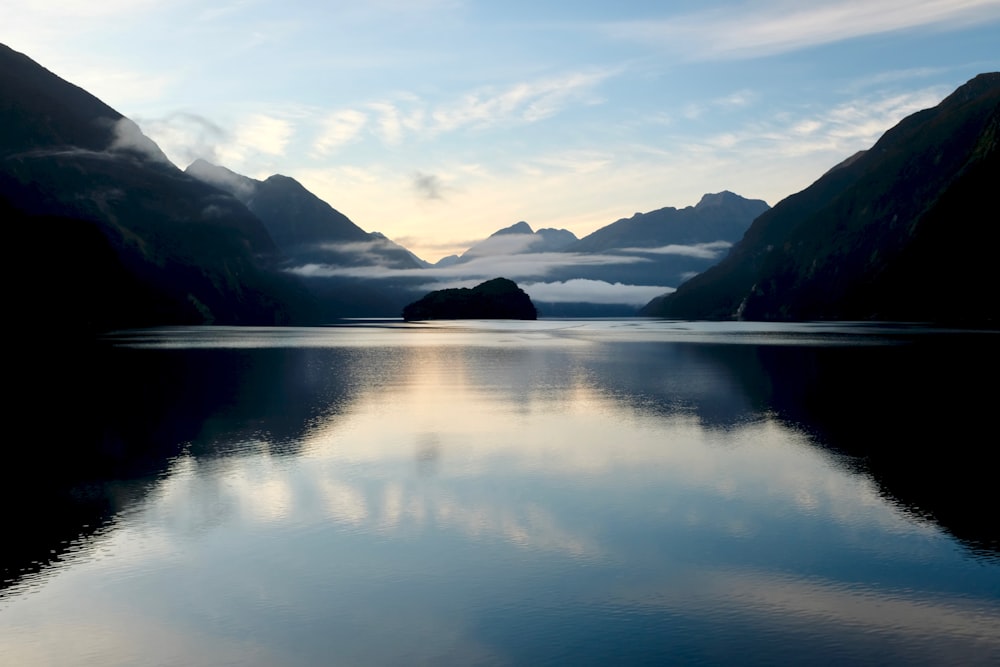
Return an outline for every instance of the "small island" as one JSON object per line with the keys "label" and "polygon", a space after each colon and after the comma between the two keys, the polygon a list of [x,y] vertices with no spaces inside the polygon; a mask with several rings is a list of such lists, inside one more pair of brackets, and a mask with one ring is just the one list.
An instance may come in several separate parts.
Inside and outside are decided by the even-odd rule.
{"label": "small island", "polygon": [[433,291],[405,307],[402,314],[404,321],[412,321],[442,319],[508,319],[531,320],[537,319],[537,311],[529,296],[512,281],[505,278],[499,277],[480,284],[472,288],[456,288]]}

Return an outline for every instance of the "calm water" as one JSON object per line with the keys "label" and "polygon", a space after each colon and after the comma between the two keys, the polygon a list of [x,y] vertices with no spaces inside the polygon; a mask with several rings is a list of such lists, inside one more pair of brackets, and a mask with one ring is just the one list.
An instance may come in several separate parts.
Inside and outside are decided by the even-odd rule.
{"label": "calm water", "polygon": [[169,329],[122,333],[91,349],[21,352],[32,372],[7,381],[19,392],[8,431],[0,617],[0,665],[30,665],[733,664],[1000,664],[1000,543],[996,475],[985,451],[996,446],[997,335],[878,326],[699,324],[638,321],[543,321],[528,323],[443,323],[431,326],[368,322],[320,329]]}

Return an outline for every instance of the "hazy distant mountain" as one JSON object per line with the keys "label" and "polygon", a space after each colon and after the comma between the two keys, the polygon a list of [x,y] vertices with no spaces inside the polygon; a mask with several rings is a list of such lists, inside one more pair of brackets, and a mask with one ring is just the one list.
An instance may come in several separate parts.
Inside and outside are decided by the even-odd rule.
{"label": "hazy distant mountain", "polygon": [[27,57],[0,44],[0,205],[12,245],[22,256],[25,274],[20,280],[18,317],[48,318],[70,328],[98,329],[110,326],[191,322],[277,323],[309,318],[311,302],[299,281],[270,267],[276,249],[263,224],[239,200],[181,172],[133,122],[85,91],[57,77]]}
{"label": "hazy distant mountain", "polygon": [[597,230],[563,249],[567,252],[592,255],[622,256],[636,261],[619,264],[608,263],[589,266],[583,273],[569,270],[554,273],[553,277],[563,279],[579,277],[638,285],[657,285],[676,286],[713,265],[728,253],[730,246],[740,239],[756,217],[768,210],[768,205],[763,200],[746,198],[728,191],[703,195],[698,204],[681,208],[667,207],[619,220]]}
{"label": "hazy distant mountain", "polygon": [[527,222],[521,221],[508,227],[498,230],[482,241],[475,244],[459,257],[442,259],[435,265],[440,267],[468,261],[476,257],[502,255],[561,251],[571,244],[577,241],[577,237],[570,231],[563,229],[546,228],[534,231]]}
{"label": "hazy distant mountain", "polygon": [[697,205],[678,209],[670,207],[618,220],[579,240],[568,230],[542,229],[535,231],[523,221],[502,229],[469,248],[462,256],[445,257],[434,268],[450,268],[450,275],[459,276],[466,266],[471,276],[501,273],[515,276],[530,293],[540,312],[547,316],[632,316],[652,295],[679,284],[716,263],[743,234],[757,216],[768,209],[767,204],[725,191],[703,196]]}
{"label": "hazy distant mountain", "polygon": [[454,254],[443,257],[436,262],[432,264],[432,266],[440,268],[448,267],[460,262],[461,256]]}
{"label": "hazy distant mountain", "polygon": [[757,199],[747,199],[728,191],[703,195],[698,204],[680,209],[668,207],[645,213],[637,213],[630,218],[619,220],[595,231],[566,249],[575,252],[594,252],[633,247],[651,248],[673,245],[690,245],[721,241],[733,243],[740,239],[753,220],[769,208],[764,201]]}
{"label": "hazy distant mountain", "polygon": [[[529,253],[552,252],[609,256],[609,261],[600,264],[586,261],[554,271],[552,275],[561,279],[582,278],[653,285],[675,285],[718,261],[743,234],[756,217],[769,208],[765,201],[748,199],[726,191],[703,196],[697,205],[680,209],[668,207],[618,220],[580,239],[567,230],[543,229],[535,231],[523,221],[497,231],[486,239],[472,246],[459,258],[444,258],[436,266],[448,266],[480,257]],[[612,261],[615,254],[624,258],[619,264]]]}
{"label": "hazy distant mountain", "polygon": [[570,244],[578,240],[575,234],[566,229],[544,228],[534,231],[527,222],[521,221],[510,226],[497,231],[490,238],[502,236],[533,235],[533,237],[526,251],[531,252],[545,252],[562,250]]}
{"label": "hazy distant mountain", "polygon": [[785,320],[794,319],[878,319],[973,323],[997,323],[995,258],[998,241],[996,190],[1000,177],[1000,72],[977,76],[933,108],[914,113],[887,132],[871,149],[842,162],[802,192],[787,198],[759,218],[725,260],[682,286],[676,293],[654,301],[645,308],[646,314],[685,318]]}

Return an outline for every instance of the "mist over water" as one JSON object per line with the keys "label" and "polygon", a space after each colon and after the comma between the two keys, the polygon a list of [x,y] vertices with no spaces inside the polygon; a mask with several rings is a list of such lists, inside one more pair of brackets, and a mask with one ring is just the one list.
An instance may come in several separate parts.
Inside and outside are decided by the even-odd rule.
{"label": "mist over water", "polygon": [[30,389],[24,415],[48,415],[12,457],[19,474],[39,476],[37,489],[5,495],[4,582],[0,594],[0,645],[11,664],[597,664],[620,663],[769,664],[813,661],[894,664],[990,664],[1000,660],[1000,557],[993,488],[976,438],[989,425],[989,399],[959,380],[972,367],[993,373],[995,334],[859,325],[695,324],[631,320],[425,323],[366,322],[312,329],[182,328],[121,332],[80,360],[46,361],[48,373]]}

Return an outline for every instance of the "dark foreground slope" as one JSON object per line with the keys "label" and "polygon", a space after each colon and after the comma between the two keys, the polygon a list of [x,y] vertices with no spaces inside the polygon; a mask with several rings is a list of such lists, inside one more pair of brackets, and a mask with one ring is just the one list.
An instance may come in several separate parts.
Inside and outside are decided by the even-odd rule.
{"label": "dark foreground slope", "polygon": [[649,303],[642,314],[693,319],[799,320],[818,319],[875,319],[985,325],[996,324],[994,258],[1000,237],[995,189],[1000,180],[1000,73],[978,75],[935,107],[912,115],[887,132],[871,149],[832,169],[809,188],[788,198],[758,218],[726,259],[682,286],[674,293]]}
{"label": "dark foreground slope", "polygon": [[0,210],[9,248],[18,251],[19,262],[12,270],[12,283],[17,285],[13,317],[34,324],[58,324],[65,330],[92,331],[124,326],[195,323],[277,324],[310,319],[314,305],[299,280],[275,270],[276,249],[262,222],[234,197],[183,173],[130,120],[85,91],[56,76],[22,54],[0,45]]}
{"label": "dark foreground slope", "polygon": [[403,311],[403,319],[407,321],[441,319],[512,319],[533,320],[537,318],[537,312],[528,295],[511,280],[503,278],[495,278],[471,288],[456,288],[433,291],[417,301],[406,306]]}

